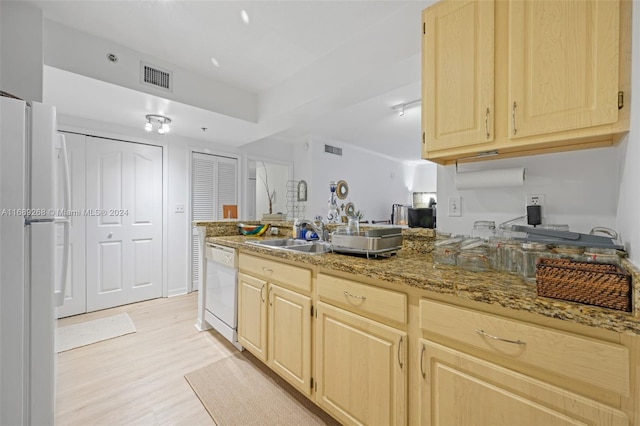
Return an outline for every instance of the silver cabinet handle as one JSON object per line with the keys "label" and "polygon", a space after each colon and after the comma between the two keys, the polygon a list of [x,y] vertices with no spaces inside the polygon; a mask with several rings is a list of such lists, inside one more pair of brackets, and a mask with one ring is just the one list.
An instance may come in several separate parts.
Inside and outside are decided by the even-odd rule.
{"label": "silver cabinet handle", "polygon": [[260,291],[260,294],[262,302],[265,302],[265,300],[263,296],[263,291],[265,287],[266,284],[263,284]]}
{"label": "silver cabinet handle", "polygon": [[490,138],[490,134],[488,124],[489,119],[490,111],[489,107],[487,107],[485,115],[485,129],[486,139],[488,139]]}
{"label": "silver cabinet handle", "polygon": [[273,288],[274,287],[269,287],[269,288],[268,292],[267,297],[269,301],[269,306],[273,306],[270,295]]}
{"label": "silver cabinet handle", "polygon": [[348,291],[344,291],[344,294],[349,297],[356,299],[362,300],[366,300],[366,296],[359,296],[350,294]]}
{"label": "silver cabinet handle", "polygon": [[420,369],[423,379],[426,378],[426,374],[423,368],[424,358],[425,349],[425,345],[423,344],[422,346],[420,358]]}
{"label": "silver cabinet handle", "polygon": [[513,344],[522,345],[526,345],[526,342],[519,340],[514,340],[506,339],[492,335],[480,329],[476,329],[475,332],[484,337],[487,337],[495,340]]}
{"label": "silver cabinet handle", "polygon": [[401,350],[401,345],[402,347],[403,339],[401,335],[398,345],[398,349],[397,352],[398,362],[401,369],[403,368],[403,364],[401,360],[400,354]]}
{"label": "silver cabinet handle", "polygon": [[516,121],[516,110],[517,104],[514,100],[512,107],[512,121],[513,135],[515,135],[517,134]]}
{"label": "silver cabinet handle", "polygon": [[262,267],[263,272],[266,274],[267,274],[271,275],[273,272],[273,270],[265,267]]}

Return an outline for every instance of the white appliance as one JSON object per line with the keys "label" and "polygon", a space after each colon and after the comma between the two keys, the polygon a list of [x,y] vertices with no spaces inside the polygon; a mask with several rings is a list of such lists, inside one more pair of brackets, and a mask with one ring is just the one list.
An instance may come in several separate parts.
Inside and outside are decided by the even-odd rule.
{"label": "white appliance", "polygon": [[[34,424],[49,425],[54,423],[55,393],[55,305],[63,302],[69,251],[69,223],[68,216],[70,195],[68,166],[64,141],[56,132],[56,108],[38,103],[30,103],[0,96],[0,380],[0,424],[30,425]],[[59,198],[64,200],[64,206],[56,205]]]}
{"label": "white appliance", "polygon": [[240,350],[244,348],[238,343],[237,328],[237,257],[235,249],[206,242],[205,254],[206,262],[206,276],[204,289],[204,320]]}

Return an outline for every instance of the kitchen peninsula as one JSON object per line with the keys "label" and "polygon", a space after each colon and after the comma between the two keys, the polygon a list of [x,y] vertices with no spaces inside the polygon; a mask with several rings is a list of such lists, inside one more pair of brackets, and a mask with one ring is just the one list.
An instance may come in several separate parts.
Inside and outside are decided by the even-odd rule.
{"label": "kitchen peninsula", "polygon": [[[445,424],[461,420],[456,413],[490,423],[498,417],[522,421],[523,409],[532,424],[563,418],[606,424],[640,424],[637,402],[640,383],[640,322],[637,284],[634,289],[633,313],[538,297],[534,285],[514,275],[498,272],[467,272],[452,266],[434,265],[430,252],[436,237],[434,230],[403,229],[404,247],[394,256],[371,259],[332,253],[310,255],[246,244],[250,238],[233,232],[215,233],[213,224],[208,224],[208,241],[238,249],[240,270],[240,336],[243,328],[242,297],[242,278],[256,284],[256,302],[264,305],[265,313],[265,362],[317,404],[345,424],[372,423],[376,417],[389,424]],[[273,324],[283,325],[272,315],[283,289],[304,299],[312,314],[296,335],[299,342],[287,342],[287,351],[294,351],[290,359],[307,357],[304,367],[277,355],[279,341],[270,335],[283,336]],[[294,274],[277,275],[279,264],[293,269]],[[636,284],[639,274],[626,263]],[[280,371],[291,373],[300,369],[299,380]],[[500,414],[486,408],[498,403]],[[377,396],[365,393],[375,385]],[[459,391],[471,397],[459,399]]]}

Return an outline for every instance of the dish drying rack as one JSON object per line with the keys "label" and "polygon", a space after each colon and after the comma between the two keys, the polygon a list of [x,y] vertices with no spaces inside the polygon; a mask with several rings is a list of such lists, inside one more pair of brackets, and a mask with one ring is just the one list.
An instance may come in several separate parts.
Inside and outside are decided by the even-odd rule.
{"label": "dish drying rack", "polygon": [[364,231],[357,234],[348,234],[335,232],[331,234],[331,251],[336,253],[364,255],[369,259],[371,257],[377,257],[381,255],[390,256],[396,253],[402,246],[403,236],[402,238],[401,228],[378,228]]}

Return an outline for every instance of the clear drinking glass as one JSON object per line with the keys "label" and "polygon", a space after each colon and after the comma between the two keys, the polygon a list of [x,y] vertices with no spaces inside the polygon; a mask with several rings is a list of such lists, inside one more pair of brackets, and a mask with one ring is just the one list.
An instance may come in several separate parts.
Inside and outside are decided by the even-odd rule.
{"label": "clear drinking glass", "polygon": [[348,231],[351,235],[358,235],[359,233],[359,223],[358,218],[354,216],[350,216],[348,219],[348,223],[347,227]]}

